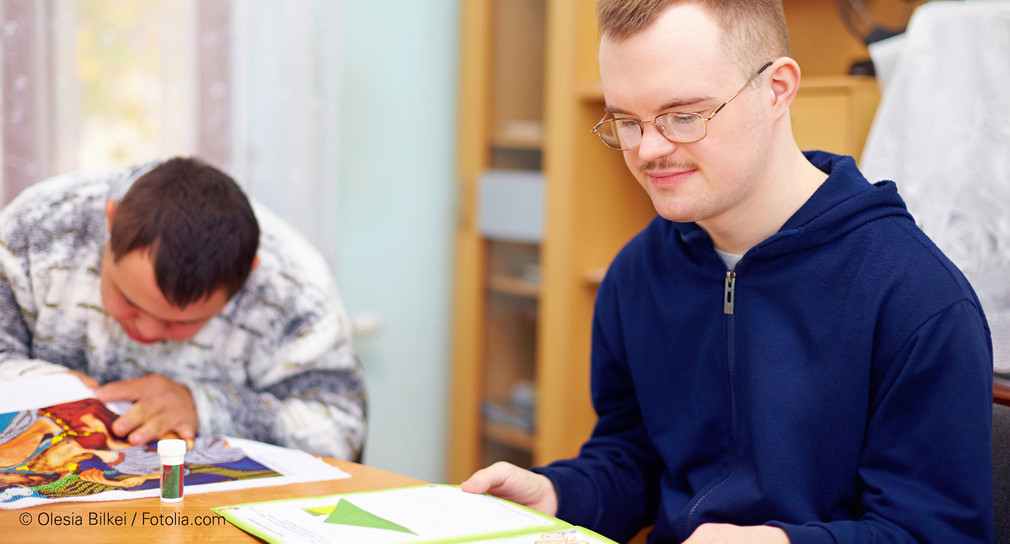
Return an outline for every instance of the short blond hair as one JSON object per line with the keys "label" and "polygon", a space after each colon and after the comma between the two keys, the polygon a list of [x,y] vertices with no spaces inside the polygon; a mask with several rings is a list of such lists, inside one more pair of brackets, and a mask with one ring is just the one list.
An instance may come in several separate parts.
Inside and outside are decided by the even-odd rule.
{"label": "short blond hair", "polygon": [[722,31],[738,65],[744,74],[749,74],[764,64],[777,58],[790,55],[789,36],[781,0],[598,0],[597,7],[598,26],[601,36],[618,43],[627,39],[650,26],[668,7],[679,4],[697,4],[714,19]]}

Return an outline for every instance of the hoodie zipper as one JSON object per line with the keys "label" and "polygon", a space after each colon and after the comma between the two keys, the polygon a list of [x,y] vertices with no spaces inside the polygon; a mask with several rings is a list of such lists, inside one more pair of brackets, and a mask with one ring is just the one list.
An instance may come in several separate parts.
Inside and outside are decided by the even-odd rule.
{"label": "hoodie zipper", "polygon": [[730,438],[731,466],[729,473],[720,481],[708,490],[700,497],[696,499],[684,521],[682,533],[682,538],[686,538],[690,533],[693,520],[700,506],[711,494],[729,481],[735,472],[737,464],[735,459],[737,454],[736,438],[738,417],[737,410],[735,375],[735,318],[734,314],[736,273],[731,270],[727,270],[725,278],[723,301],[723,309],[726,325],[726,359],[730,391],[731,413],[731,434]]}
{"label": "hoodie zipper", "polygon": [[724,298],[724,314],[729,315],[734,315],[734,305],[735,289],[736,273],[731,270],[726,271]]}

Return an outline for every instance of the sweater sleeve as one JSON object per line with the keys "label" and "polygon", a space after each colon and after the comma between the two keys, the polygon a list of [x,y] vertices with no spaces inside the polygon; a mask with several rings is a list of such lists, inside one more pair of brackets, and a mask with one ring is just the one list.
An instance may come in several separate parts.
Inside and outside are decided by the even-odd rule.
{"label": "sweater sleeve", "polygon": [[965,300],[947,308],[917,329],[882,373],[872,406],[858,471],[863,510],[855,520],[793,525],[770,523],[786,530],[793,544],[822,543],[899,542],[962,542],[985,543],[993,541],[992,463],[990,446],[992,356],[982,312]]}
{"label": "sweater sleeve", "polygon": [[27,238],[28,233],[12,207],[0,220],[0,380],[7,381],[28,377],[64,372],[68,368],[49,362],[33,358],[31,346],[38,309],[31,281],[31,261],[29,257]]}
{"label": "sweater sleeve", "polygon": [[559,503],[558,517],[573,524],[584,526],[617,541],[627,541],[655,520],[659,499],[659,486],[662,464],[647,433],[626,362],[622,339],[617,321],[616,301],[611,284],[605,279],[599,289],[594,315],[592,349],[592,400],[598,419],[591,437],[583,446],[577,458],[557,462],[532,470],[547,476],[554,483]]}
{"label": "sweater sleeve", "polygon": [[[177,379],[191,389],[199,416],[201,433],[234,435],[296,448],[341,459],[354,460],[360,455],[365,429],[366,402],[363,373],[351,345],[349,320],[334,288],[329,292],[327,300],[313,306],[312,311],[288,312],[285,323],[261,330],[261,344],[270,344],[269,349],[255,350],[246,362],[247,378],[244,383]],[[276,332],[280,337],[268,338]]]}

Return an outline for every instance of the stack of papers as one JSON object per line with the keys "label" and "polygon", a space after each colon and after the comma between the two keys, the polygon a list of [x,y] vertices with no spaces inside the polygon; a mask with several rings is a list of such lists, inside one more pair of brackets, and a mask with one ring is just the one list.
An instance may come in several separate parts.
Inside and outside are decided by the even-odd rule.
{"label": "stack of papers", "polygon": [[514,503],[487,495],[477,495],[464,492],[454,485],[427,485],[317,497],[268,501],[219,507],[212,509],[240,528],[270,543],[307,543],[352,542],[356,544],[436,543],[541,544],[615,544],[611,540],[585,529]]}

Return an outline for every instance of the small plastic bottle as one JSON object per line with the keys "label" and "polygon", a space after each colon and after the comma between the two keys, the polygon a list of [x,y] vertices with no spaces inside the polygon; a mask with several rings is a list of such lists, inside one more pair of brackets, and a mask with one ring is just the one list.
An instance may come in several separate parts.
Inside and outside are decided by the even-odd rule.
{"label": "small plastic bottle", "polygon": [[160,491],[161,502],[178,502],[183,500],[184,494],[183,469],[186,450],[186,441],[178,439],[167,439],[158,441],[158,452],[161,466]]}

